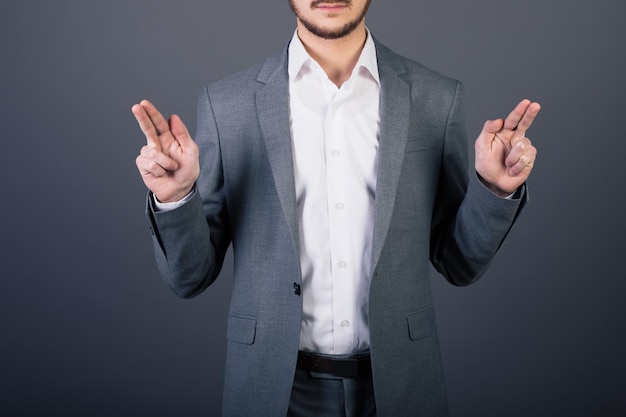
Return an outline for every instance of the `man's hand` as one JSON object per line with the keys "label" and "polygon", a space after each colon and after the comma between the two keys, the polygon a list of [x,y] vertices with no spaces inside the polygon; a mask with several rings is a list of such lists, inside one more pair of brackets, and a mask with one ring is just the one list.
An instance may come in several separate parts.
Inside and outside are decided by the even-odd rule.
{"label": "man's hand", "polygon": [[160,202],[170,202],[179,201],[191,191],[199,174],[199,159],[197,146],[190,136],[186,127],[178,116],[172,115],[167,122],[154,105],[146,100],[132,106],[132,112],[146,138],[147,142],[136,159],[136,164],[145,184]]}
{"label": "man's hand", "polygon": [[487,121],[475,144],[475,168],[482,182],[493,192],[502,197],[510,195],[526,181],[532,170],[537,153],[536,149],[526,136],[526,132],[540,110],[540,104],[529,100],[522,100],[505,120],[500,119]]}

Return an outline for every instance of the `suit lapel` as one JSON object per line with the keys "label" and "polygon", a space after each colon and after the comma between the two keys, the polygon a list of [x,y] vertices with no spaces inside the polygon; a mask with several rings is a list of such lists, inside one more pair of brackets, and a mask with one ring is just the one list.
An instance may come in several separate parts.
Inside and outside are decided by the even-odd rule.
{"label": "suit lapel", "polygon": [[408,134],[408,124],[411,105],[410,100],[410,88],[406,81],[398,76],[404,69],[391,67],[394,62],[393,57],[380,55],[389,55],[385,48],[377,42],[377,50],[379,66],[379,74],[381,82],[381,103],[380,110],[381,118],[380,127],[378,165],[372,249],[372,274],[375,269],[384,245],[390,223],[396,197],[396,192]]}
{"label": "suit lapel", "polygon": [[289,89],[287,67],[287,47],[282,52],[268,59],[263,66],[259,74],[258,81],[265,84],[256,94],[256,105],[258,119],[264,139],[276,189],[294,244],[298,253],[299,242],[297,221],[294,172],[289,113]]}
{"label": "suit lapel", "polygon": [[[395,200],[398,181],[408,134],[408,124],[411,105],[410,100],[410,87],[400,76],[404,69],[392,67],[395,61],[385,47],[378,43],[376,44],[379,57],[379,74],[381,82],[381,116],[377,181],[372,249],[372,273],[375,268],[382,251],[391,219]],[[289,89],[287,67],[287,47],[282,52],[267,60],[259,74],[258,81],[265,85],[256,92],[257,113],[276,187],[283,211],[291,233],[294,245],[298,251],[299,244],[293,160],[289,114]]]}

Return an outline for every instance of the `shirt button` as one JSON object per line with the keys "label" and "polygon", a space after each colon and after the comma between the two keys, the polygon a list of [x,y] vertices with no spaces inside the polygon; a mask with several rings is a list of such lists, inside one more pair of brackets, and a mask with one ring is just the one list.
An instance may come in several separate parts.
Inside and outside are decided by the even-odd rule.
{"label": "shirt button", "polygon": [[300,296],[301,292],[301,289],[300,285],[294,282],[293,285],[293,291],[295,295]]}
{"label": "shirt button", "polygon": [[342,153],[338,150],[333,150],[331,153],[331,155],[335,157],[339,157],[341,154]]}
{"label": "shirt button", "polygon": [[340,268],[345,268],[347,267],[347,263],[344,261],[340,261],[338,264]]}
{"label": "shirt button", "polygon": [[336,203],[335,206],[336,209],[341,210],[345,208],[345,205],[342,203]]}
{"label": "shirt button", "polygon": [[350,322],[347,320],[343,320],[340,324],[340,325],[342,328],[346,328],[350,326]]}

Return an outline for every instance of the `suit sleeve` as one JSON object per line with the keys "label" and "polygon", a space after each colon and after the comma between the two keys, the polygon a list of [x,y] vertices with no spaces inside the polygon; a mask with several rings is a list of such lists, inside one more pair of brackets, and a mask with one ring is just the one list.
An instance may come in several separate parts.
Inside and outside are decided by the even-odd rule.
{"label": "suit sleeve", "polygon": [[435,268],[446,277],[448,281],[456,285],[467,285],[475,281],[485,272],[512,226],[526,199],[525,191],[520,198],[508,200],[497,197],[482,185],[473,171],[468,177],[468,143],[465,125],[463,103],[463,85],[458,81],[447,120],[439,183],[433,217],[431,232],[431,261]]}
{"label": "suit sleeve", "polygon": [[199,93],[197,128],[195,139],[199,149],[201,172],[196,184],[196,193],[189,201],[174,210],[162,211],[154,211],[152,197],[149,195],[146,212],[151,225],[156,261],[161,275],[175,293],[184,298],[192,297],[202,292],[216,279],[221,269],[226,251],[230,242],[218,132],[206,87]]}

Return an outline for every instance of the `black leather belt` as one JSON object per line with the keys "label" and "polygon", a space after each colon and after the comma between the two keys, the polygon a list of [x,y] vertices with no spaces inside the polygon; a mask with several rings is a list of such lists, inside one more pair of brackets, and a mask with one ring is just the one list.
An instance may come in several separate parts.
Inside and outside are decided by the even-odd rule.
{"label": "black leather belt", "polygon": [[371,377],[371,360],[369,354],[361,354],[345,358],[335,358],[325,355],[321,355],[307,352],[299,351],[297,363],[297,368],[303,370],[324,373],[328,373],[340,377],[349,377],[354,378]]}

